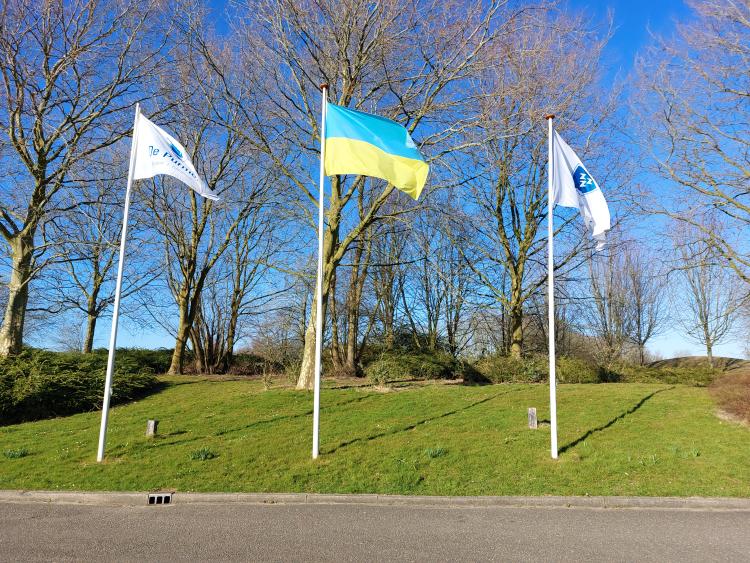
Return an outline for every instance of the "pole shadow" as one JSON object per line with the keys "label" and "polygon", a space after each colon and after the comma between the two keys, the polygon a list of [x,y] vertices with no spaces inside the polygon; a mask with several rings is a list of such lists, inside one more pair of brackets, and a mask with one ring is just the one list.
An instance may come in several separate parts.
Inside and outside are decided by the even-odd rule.
{"label": "pole shadow", "polygon": [[461,408],[456,409],[431,417],[426,418],[409,425],[389,431],[379,433],[367,436],[354,438],[340,443],[336,446],[323,453],[332,454],[339,450],[359,442],[366,442],[412,430],[429,422],[445,418],[473,408],[503,395],[507,395],[515,390],[510,390],[501,392],[474,402]]}
{"label": "pole shadow", "polygon": [[[302,418],[313,415],[313,410],[309,409],[300,413],[279,416],[252,422],[246,425],[230,429],[225,429],[214,433],[214,436],[219,436],[264,425],[292,419]],[[329,409],[363,401],[380,395],[376,393],[370,393],[362,396],[328,405],[321,405],[321,412]]]}
{"label": "pole shadow", "polygon": [[[301,412],[264,419],[254,421],[244,425],[232,428],[220,430],[211,434],[202,435],[170,440],[165,439],[151,446],[156,448],[176,445],[199,441],[211,436],[223,436],[229,434],[280,422],[312,416],[314,410],[308,409]],[[381,396],[376,393],[372,393],[326,406],[321,406],[321,411],[362,401],[374,397]],[[181,431],[178,433],[164,434],[162,438],[175,437],[188,432],[186,431]]]}
{"label": "pole shadow", "polygon": [[637,411],[650,399],[657,394],[674,389],[674,386],[671,387],[657,390],[643,397],[640,401],[627,411],[623,412],[603,425],[592,429],[573,441],[563,446],[559,450],[559,454],[563,453],[589,438],[593,434],[603,431],[614,425],[617,421],[621,420]]}

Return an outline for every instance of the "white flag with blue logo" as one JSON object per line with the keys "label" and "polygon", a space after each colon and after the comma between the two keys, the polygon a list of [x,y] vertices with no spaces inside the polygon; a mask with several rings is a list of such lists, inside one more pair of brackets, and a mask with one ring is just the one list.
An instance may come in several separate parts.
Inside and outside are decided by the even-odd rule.
{"label": "white flag with blue logo", "polygon": [[553,156],[552,177],[553,202],[564,207],[571,207],[579,209],[587,226],[591,229],[593,238],[597,240],[597,249],[601,249],[604,244],[606,231],[610,229],[610,213],[601,189],[574,152],[555,130],[553,138]]}
{"label": "white flag with blue logo", "polygon": [[136,129],[136,153],[133,179],[141,179],[150,178],[159,174],[169,175],[185,183],[203,197],[213,200],[219,200],[218,195],[213,192],[200,177],[189,158],[185,149],[178,141],[144,116],[139,114]]}

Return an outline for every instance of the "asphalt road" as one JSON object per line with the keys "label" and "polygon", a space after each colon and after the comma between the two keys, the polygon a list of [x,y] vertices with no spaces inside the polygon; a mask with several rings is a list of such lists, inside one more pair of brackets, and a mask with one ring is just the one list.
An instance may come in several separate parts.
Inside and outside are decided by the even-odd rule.
{"label": "asphalt road", "polygon": [[750,561],[750,511],[630,509],[380,506],[349,504],[326,505],[190,504],[148,507],[46,504],[38,503],[0,503],[0,561],[130,560],[135,561],[201,560],[274,561],[479,561],[483,560],[590,561]]}

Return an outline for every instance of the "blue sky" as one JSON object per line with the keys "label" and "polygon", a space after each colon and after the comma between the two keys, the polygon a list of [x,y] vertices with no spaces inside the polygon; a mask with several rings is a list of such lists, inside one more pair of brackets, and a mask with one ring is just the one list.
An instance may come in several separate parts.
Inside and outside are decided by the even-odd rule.
{"label": "blue sky", "polygon": [[590,14],[594,22],[607,22],[607,14],[611,11],[614,17],[614,34],[607,48],[607,63],[612,65],[613,69],[628,72],[638,51],[650,41],[649,30],[654,33],[669,36],[674,28],[674,20],[689,18],[690,10],[683,0],[567,0],[567,5],[574,10]]}
{"label": "blue sky", "polygon": [[[614,19],[614,34],[605,52],[605,65],[608,69],[607,76],[611,79],[618,75],[624,77],[631,69],[636,56],[651,40],[650,33],[667,36],[673,33],[675,20],[686,20],[689,16],[690,10],[683,0],[563,0],[574,11],[580,11],[590,16],[591,24],[599,27],[607,21],[610,11]],[[705,354],[705,350],[685,337],[679,327],[675,327],[650,343],[649,347],[663,357]],[[174,345],[173,339],[159,330],[150,334],[125,322],[122,327],[118,344],[124,346],[170,347]],[[715,355],[743,357],[742,344],[738,340],[715,347]],[[106,345],[110,324],[104,319],[97,331],[97,345]],[[221,13],[223,2],[213,1],[213,5]]]}

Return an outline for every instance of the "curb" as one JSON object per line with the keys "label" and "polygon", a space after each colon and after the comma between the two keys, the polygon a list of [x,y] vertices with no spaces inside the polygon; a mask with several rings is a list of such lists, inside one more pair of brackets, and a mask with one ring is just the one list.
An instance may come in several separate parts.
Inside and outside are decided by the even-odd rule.
{"label": "curb", "polygon": [[[750,498],[672,497],[541,496],[535,497],[513,496],[491,496],[469,497],[386,495],[368,494],[249,493],[183,493],[175,492],[171,504],[213,504],[320,505],[355,504],[377,506],[400,506],[434,508],[486,508],[499,507],[532,508],[647,509],[683,510],[750,511]],[[96,506],[148,506],[147,492],[77,492],[0,490],[0,503],[25,503],[74,504]]]}

